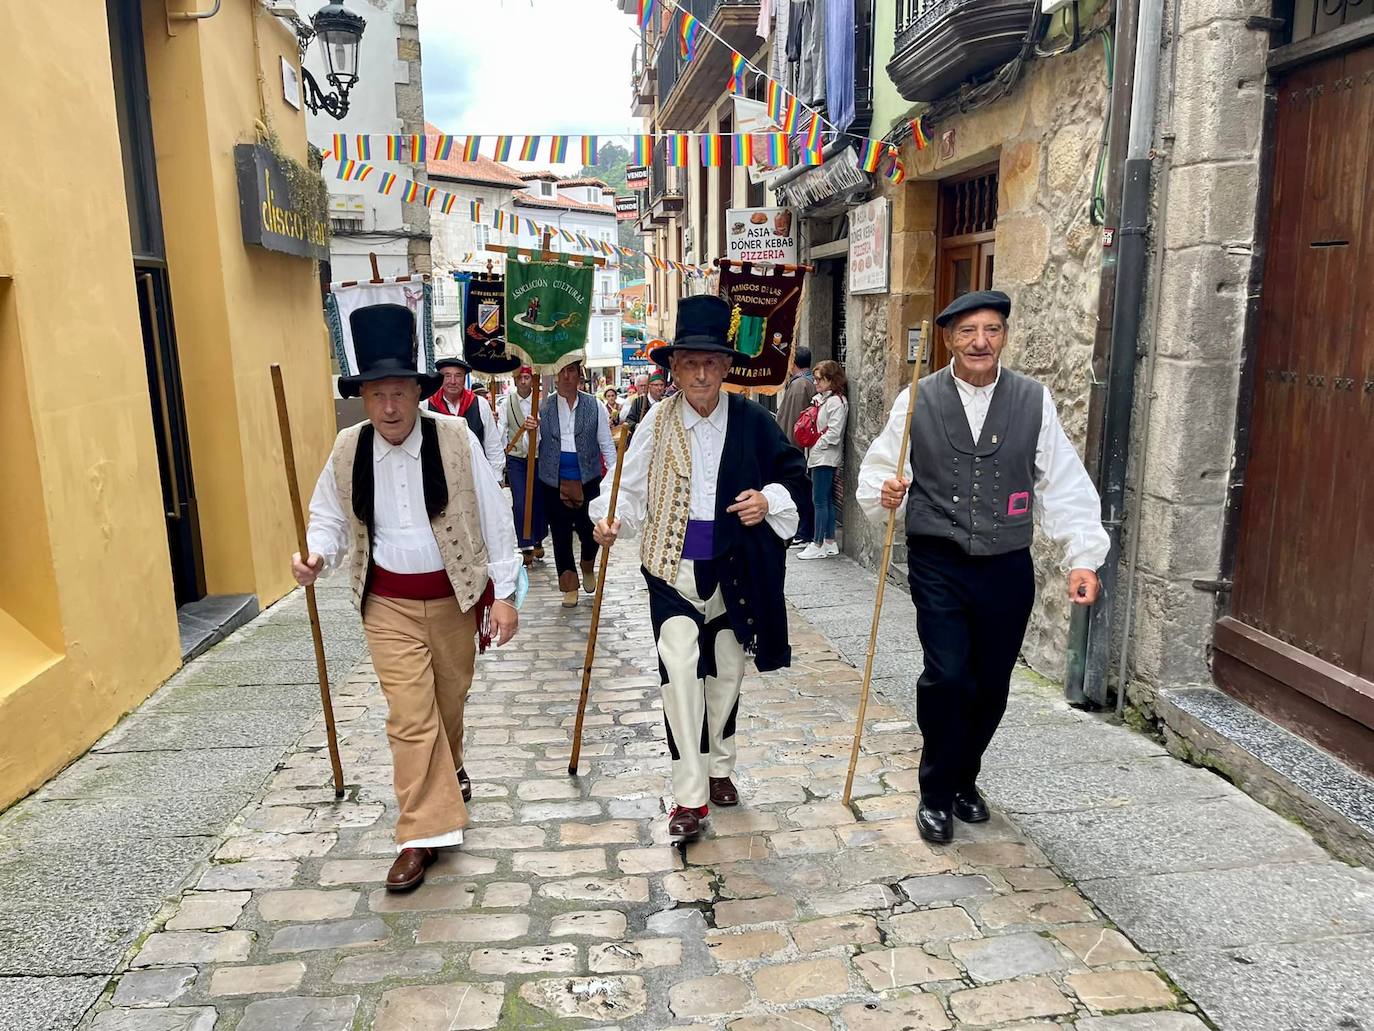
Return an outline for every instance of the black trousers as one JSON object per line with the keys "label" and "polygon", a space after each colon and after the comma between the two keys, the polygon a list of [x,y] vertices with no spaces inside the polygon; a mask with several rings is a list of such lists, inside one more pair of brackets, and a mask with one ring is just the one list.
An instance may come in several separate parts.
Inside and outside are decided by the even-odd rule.
{"label": "black trousers", "polygon": [[593,536],[593,525],[588,512],[590,502],[599,496],[602,476],[583,483],[584,502],[574,510],[560,500],[559,490],[540,481],[539,485],[544,501],[543,507],[546,514],[553,545],[556,571],[560,574],[577,571],[577,563],[574,557],[573,536],[575,531],[580,541],[581,561],[593,562],[599,551]]}
{"label": "black trousers", "polygon": [[981,768],[981,759],[1005,712],[1011,674],[1017,661],[1034,598],[1035,584],[1029,549],[993,556],[969,556],[956,543],[934,537],[908,537],[909,580],[926,665],[917,683],[917,721],[924,740],[919,775],[922,798],[930,807],[948,809],[954,792],[973,787]]}

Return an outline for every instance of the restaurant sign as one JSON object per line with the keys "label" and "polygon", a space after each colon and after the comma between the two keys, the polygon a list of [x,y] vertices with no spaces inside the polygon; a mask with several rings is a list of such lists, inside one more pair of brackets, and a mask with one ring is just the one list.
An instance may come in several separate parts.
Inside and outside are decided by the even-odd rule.
{"label": "restaurant sign", "polygon": [[745,208],[726,210],[727,229],[726,258],[741,262],[778,263],[795,264],[797,260],[797,222],[791,210],[786,208]]}
{"label": "restaurant sign", "polygon": [[277,156],[267,147],[254,144],[238,144],[234,149],[239,194],[242,235],[245,243],[296,256],[324,260],[329,258],[328,229],[324,211],[306,210],[305,205],[294,199],[285,168]]}

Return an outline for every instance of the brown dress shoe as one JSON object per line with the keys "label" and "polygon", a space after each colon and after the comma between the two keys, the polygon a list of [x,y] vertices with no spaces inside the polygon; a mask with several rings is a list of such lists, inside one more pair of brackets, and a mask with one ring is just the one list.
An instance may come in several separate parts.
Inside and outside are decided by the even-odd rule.
{"label": "brown dress shoe", "polygon": [[545,556],[545,549],[541,546],[536,546],[533,550],[535,560],[543,560]]}
{"label": "brown dress shoe", "polygon": [[590,594],[595,593],[596,586],[595,563],[584,561],[581,563],[582,577],[582,587],[585,592]]}
{"label": "brown dress shoe", "polygon": [[427,867],[433,863],[437,856],[436,850],[429,848],[406,848],[401,851],[392,865],[386,879],[386,890],[393,892],[401,892],[411,890],[423,882]]}
{"label": "brown dress shoe", "polygon": [[523,567],[529,568],[533,566],[535,560],[533,551],[529,549],[522,550]]}
{"label": "brown dress shoe", "polygon": [[675,806],[669,815],[668,829],[670,836],[679,837],[694,837],[700,834],[705,812],[690,807]]}
{"label": "brown dress shoe", "polygon": [[710,777],[709,782],[709,791],[710,799],[713,804],[725,807],[735,806],[739,804],[739,798],[737,789],[729,777],[720,778]]}
{"label": "brown dress shoe", "polygon": [[457,771],[457,776],[463,800],[466,803],[470,802],[472,797],[472,789],[470,777],[466,773],[464,767],[460,766]]}

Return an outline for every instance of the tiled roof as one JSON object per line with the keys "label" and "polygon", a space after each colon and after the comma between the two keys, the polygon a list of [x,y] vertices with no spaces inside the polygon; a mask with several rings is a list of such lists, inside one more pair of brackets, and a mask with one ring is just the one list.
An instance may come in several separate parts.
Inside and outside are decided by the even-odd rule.
{"label": "tiled roof", "polygon": [[[490,158],[480,155],[473,161],[466,161],[453,157],[443,160],[430,157],[426,162],[426,171],[431,176],[445,179],[510,187],[518,190],[525,185],[524,180],[511,168]],[[426,122],[426,133],[438,134],[441,130]]]}
{"label": "tiled roof", "polygon": [[558,180],[560,186],[600,186],[604,192],[613,192],[607,183],[598,178],[592,177],[571,177]]}
{"label": "tiled roof", "polygon": [[519,177],[522,181],[542,180],[553,181],[559,181],[559,177],[551,171],[547,170],[541,170],[533,172],[524,172],[518,173]]}
{"label": "tiled roof", "polygon": [[523,206],[550,209],[576,210],[590,213],[615,215],[615,210],[613,206],[591,204],[564,197],[541,197],[528,193],[516,193],[513,199],[516,206]]}

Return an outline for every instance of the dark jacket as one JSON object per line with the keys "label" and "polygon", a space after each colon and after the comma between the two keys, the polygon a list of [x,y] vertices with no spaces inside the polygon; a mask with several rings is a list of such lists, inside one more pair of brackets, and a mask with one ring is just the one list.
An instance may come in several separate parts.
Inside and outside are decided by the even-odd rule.
{"label": "dark jacket", "polygon": [[776,421],[790,443],[796,445],[793,429],[798,417],[810,404],[816,392],[814,382],[808,374],[795,376],[788,384],[779,403]]}
{"label": "dark jacket", "polygon": [[764,521],[753,527],[745,527],[736,514],[726,512],[740,492],[778,482],[788,490],[805,522],[813,506],[803,453],[788,441],[770,413],[760,405],[738,394],[730,394],[724,456],[718,475],[715,542],[724,600],[734,634],[751,654],[760,673],[788,666],[791,658],[785,597],[786,544]]}

